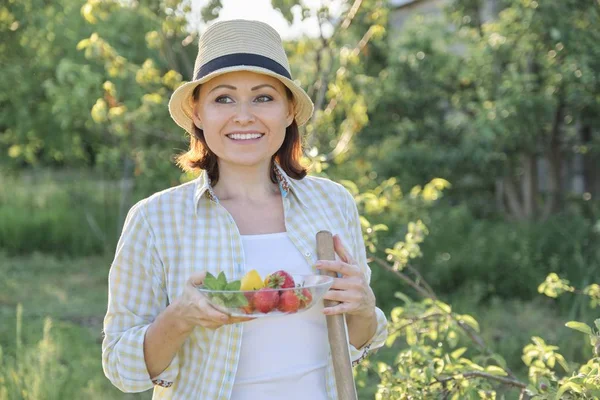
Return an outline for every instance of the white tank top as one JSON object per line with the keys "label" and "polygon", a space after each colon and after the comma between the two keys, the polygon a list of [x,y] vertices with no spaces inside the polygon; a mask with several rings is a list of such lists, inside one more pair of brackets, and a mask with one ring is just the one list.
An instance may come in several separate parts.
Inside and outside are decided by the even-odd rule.
{"label": "white tank top", "polygon": [[[325,377],[329,350],[326,319],[322,312],[324,305],[320,302],[307,311],[293,315],[266,317],[243,323],[243,333],[240,357],[231,398],[233,400],[279,400],[283,398],[294,400],[327,400]],[[312,274],[311,268],[285,233],[257,235],[242,235],[246,264],[246,271],[256,269],[264,280],[266,275],[281,269],[297,274]]]}

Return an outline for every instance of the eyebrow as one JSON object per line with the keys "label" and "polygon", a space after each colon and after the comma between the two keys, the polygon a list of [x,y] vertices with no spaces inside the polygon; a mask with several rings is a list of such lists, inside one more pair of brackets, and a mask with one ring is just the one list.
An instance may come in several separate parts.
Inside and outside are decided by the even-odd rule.
{"label": "eyebrow", "polygon": [[[222,84],[217,86],[210,90],[212,91],[209,92],[212,92],[220,88],[224,88],[233,90],[237,90],[237,88],[231,85]],[[252,91],[254,91],[264,87],[269,87],[275,90],[277,89],[273,86],[269,84],[261,84],[251,88]]]}
{"label": "eyebrow", "polygon": [[265,87],[269,87],[275,90],[277,89],[273,86],[269,84],[262,84],[251,88],[252,91]]}
{"label": "eyebrow", "polygon": [[209,93],[214,91],[220,88],[225,88],[233,90],[236,90],[237,88],[233,86],[229,85],[221,84],[223,85],[219,85],[210,90],[210,92]]}

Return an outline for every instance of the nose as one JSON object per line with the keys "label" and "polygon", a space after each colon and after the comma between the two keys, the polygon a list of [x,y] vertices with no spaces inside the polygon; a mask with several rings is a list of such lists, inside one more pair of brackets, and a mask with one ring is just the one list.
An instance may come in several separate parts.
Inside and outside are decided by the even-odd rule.
{"label": "nose", "polygon": [[239,102],[234,118],[234,122],[242,125],[246,125],[255,121],[255,118],[251,110],[249,105],[244,102]]}

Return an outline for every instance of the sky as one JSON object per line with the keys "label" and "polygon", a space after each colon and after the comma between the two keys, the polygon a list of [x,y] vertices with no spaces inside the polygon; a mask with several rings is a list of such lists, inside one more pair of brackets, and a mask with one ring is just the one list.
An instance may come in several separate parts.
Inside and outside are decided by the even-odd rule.
{"label": "sky", "polygon": [[[299,17],[300,9],[296,9],[294,13],[295,17],[294,23],[290,26],[281,14],[272,8],[270,0],[222,0],[223,7],[218,18],[212,22],[239,18],[246,19],[252,19],[266,22],[276,29],[284,40],[292,39],[302,35],[307,35],[313,37],[318,36],[319,32],[317,20],[313,17],[305,21],[301,22]],[[313,10],[317,9],[323,2],[331,4],[331,10],[339,12],[341,0],[303,0],[303,4]],[[192,0],[192,11],[194,15],[199,15],[200,11],[210,0]],[[325,34],[330,34],[326,29]],[[203,30],[203,26],[198,27]]]}

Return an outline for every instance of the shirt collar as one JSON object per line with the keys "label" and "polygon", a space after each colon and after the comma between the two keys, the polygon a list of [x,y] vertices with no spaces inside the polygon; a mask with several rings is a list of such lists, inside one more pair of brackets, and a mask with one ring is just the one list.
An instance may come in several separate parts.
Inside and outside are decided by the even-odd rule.
{"label": "shirt collar", "polygon": [[215,204],[219,202],[212,188],[210,179],[206,170],[202,170],[200,176],[196,180],[196,185],[194,193],[194,204],[196,209],[202,197],[206,194],[210,200],[215,202]]}
{"label": "shirt collar", "polygon": [[[307,204],[303,198],[303,194],[301,190],[293,179],[289,177],[278,163],[274,161],[274,172],[278,182],[279,188],[283,198],[287,198],[290,192],[293,194],[302,206],[306,208]],[[196,185],[194,195],[194,203],[196,210],[202,197],[206,195],[211,202],[220,203],[212,187],[207,171],[203,170],[196,180]]]}

